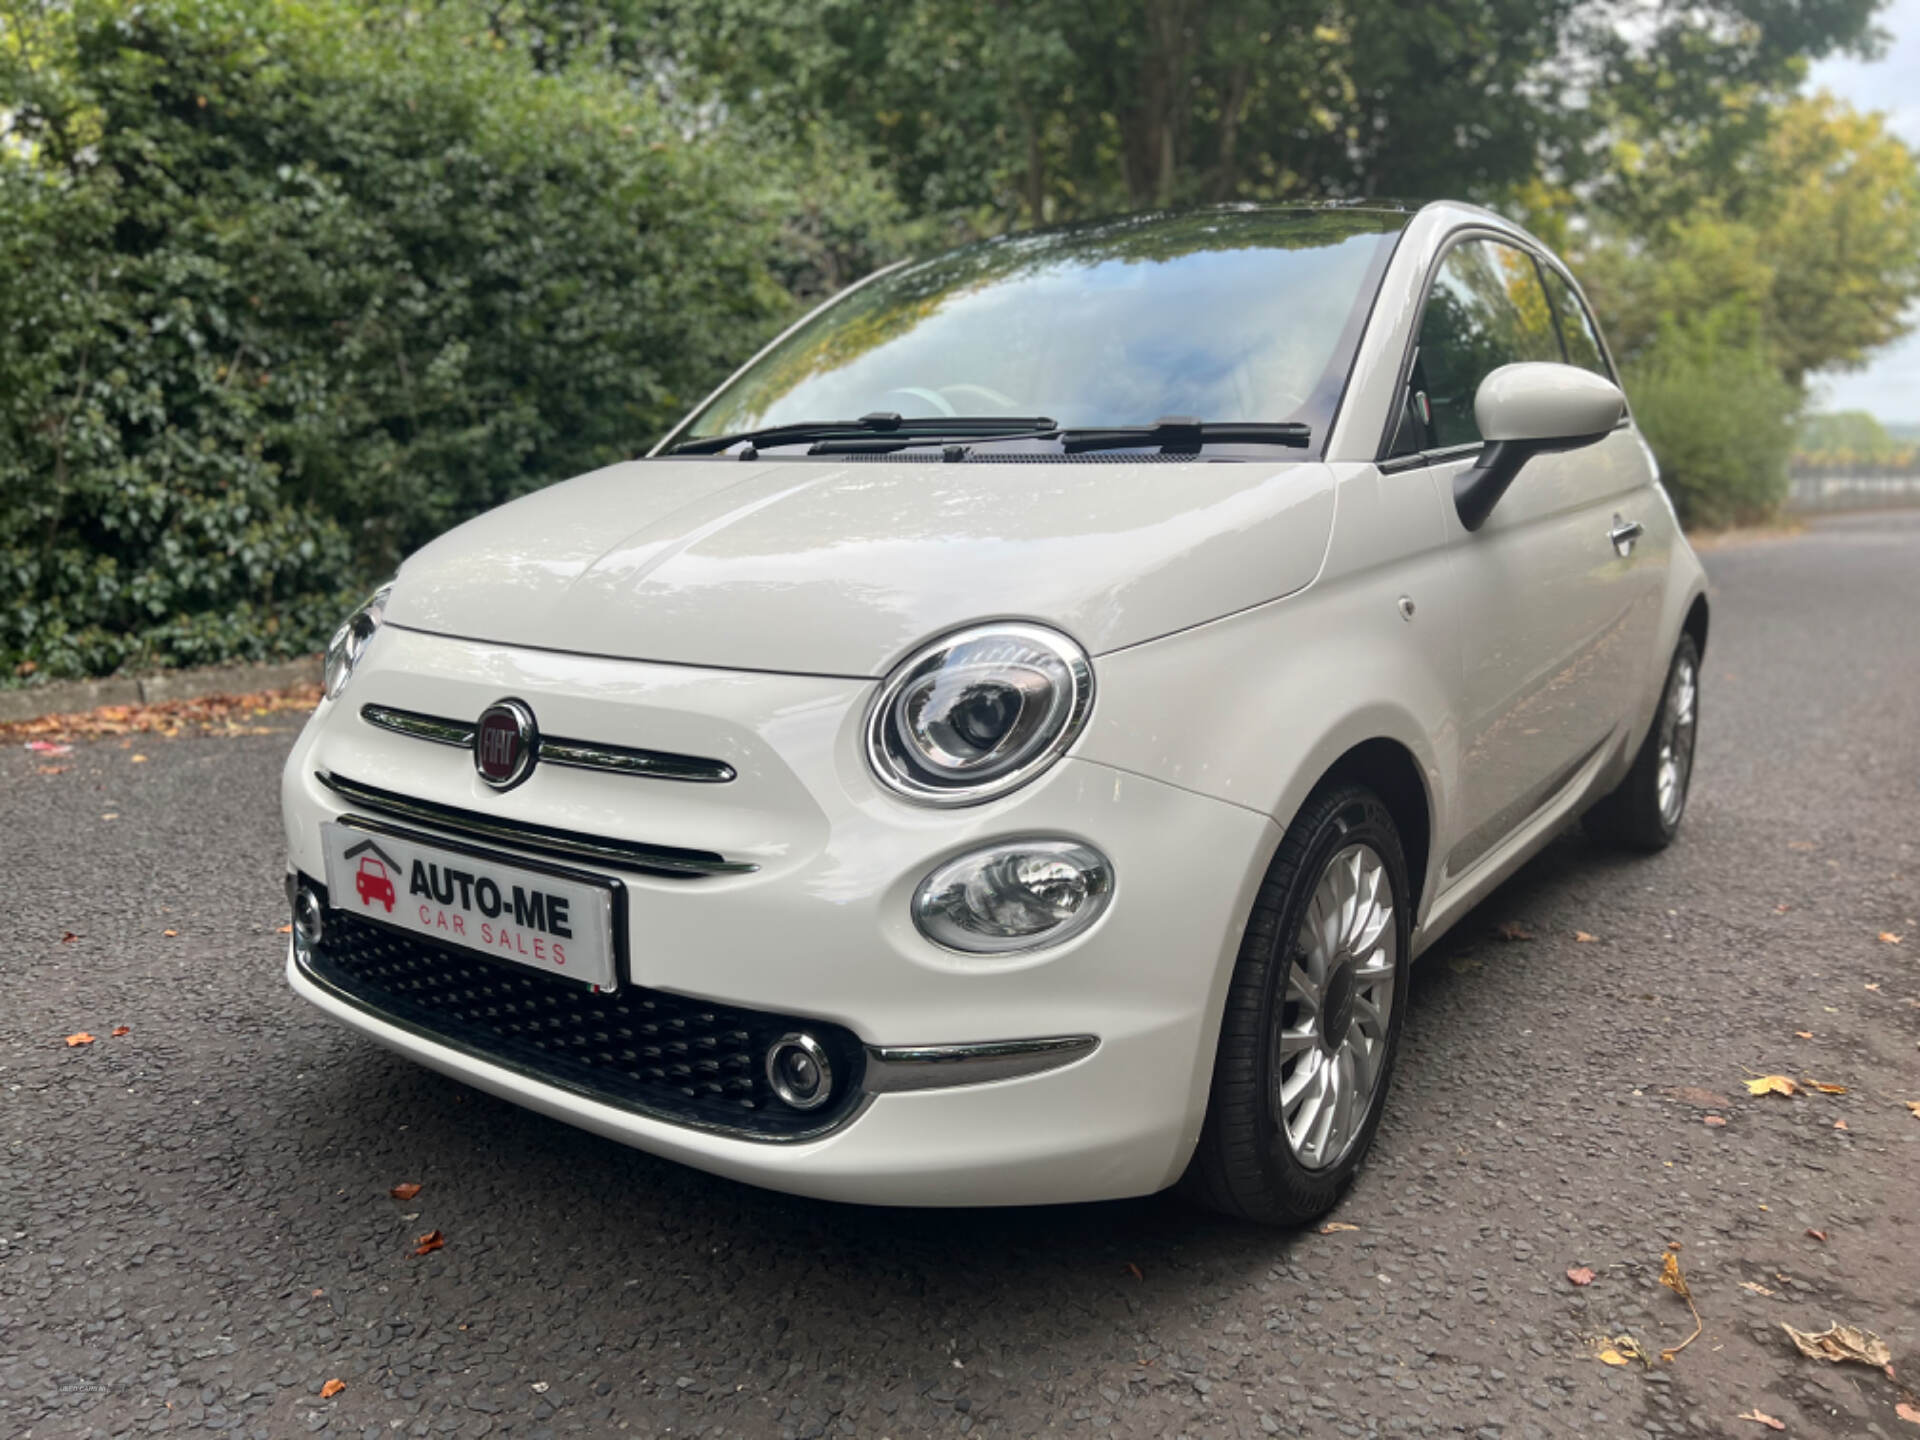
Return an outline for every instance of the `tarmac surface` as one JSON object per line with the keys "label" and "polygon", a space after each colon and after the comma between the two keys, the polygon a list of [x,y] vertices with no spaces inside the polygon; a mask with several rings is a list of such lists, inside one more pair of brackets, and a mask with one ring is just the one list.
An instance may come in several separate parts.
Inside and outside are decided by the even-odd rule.
{"label": "tarmac surface", "polygon": [[[195,1431],[255,1436],[1408,1435],[1764,1436],[1763,1413],[1797,1436],[1919,1435],[1920,1341],[1920,1044],[1920,512],[1829,519],[1802,535],[1717,547],[1697,778],[1681,840],[1657,858],[1621,858],[1570,832],[1470,916],[1416,968],[1402,1058],[1383,1130],[1333,1232],[1267,1233],[1197,1214],[1171,1198],[1034,1211],[908,1212],[800,1201],[702,1175],[566,1128],[410,1065],[330,1023],[286,990],[277,774],[298,717],[271,716],[260,735],[83,743],[56,762],[11,745],[0,765],[0,1436]],[[1890,1345],[1894,1373],[1802,1357],[1780,1325],[1821,1330],[1833,1320],[1873,1330]],[[1687,1302],[1658,1282],[1666,1255],[1676,1256],[1705,1329],[1667,1364],[1657,1358],[1694,1329]],[[1744,1082],[1771,1073],[1846,1091],[1750,1096]],[[1625,1334],[1655,1359],[1610,1366],[1596,1352]],[[445,1248],[416,1258],[415,1237],[438,1229]]]}

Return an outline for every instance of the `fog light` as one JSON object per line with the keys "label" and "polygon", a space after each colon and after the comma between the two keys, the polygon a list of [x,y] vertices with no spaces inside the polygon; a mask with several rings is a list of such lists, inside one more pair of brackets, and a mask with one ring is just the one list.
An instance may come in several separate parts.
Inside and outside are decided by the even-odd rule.
{"label": "fog light", "polygon": [[808,1111],[825,1104],[831,1095],[832,1069],[826,1052],[812,1036],[802,1033],[789,1033],[778,1040],[767,1050],[765,1065],[769,1083],[780,1099],[795,1109]]}
{"label": "fog light", "polygon": [[324,931],[323,908],[317,895],[309,886],[301,885],[296,892],[293,909],[293,930],[297,946],[309,952],[320,944]]}
{"label": "fog light", "polygon": [[1001,842],[946,863],[929,875],[915,893],[912,912],[918,929],[936,944],[965,953],[1002,954],[1057,945],[1087,930],[1105,909],[1113,889],[1113,869],[1105,857],[1087,845],[1065,840],[1030,839]]}

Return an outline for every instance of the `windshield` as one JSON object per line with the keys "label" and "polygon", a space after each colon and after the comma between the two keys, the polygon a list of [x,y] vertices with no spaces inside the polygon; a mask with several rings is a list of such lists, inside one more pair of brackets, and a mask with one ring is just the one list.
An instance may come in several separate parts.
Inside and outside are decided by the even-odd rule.
{"label": "windshield", "polygon": [[900,268],[833,303],[788,335],[713,398],[676,440],[685,441],[801,422],[855,419],[878,411],[931,422],[944,417],[1049,417],[1063,427],[1132,426],[1176,414],[1207,421],[1300,422],[1325,435],[1381,272],[1407,217],[1390,211],[1224,211],[1125,219],[1004,237]]}

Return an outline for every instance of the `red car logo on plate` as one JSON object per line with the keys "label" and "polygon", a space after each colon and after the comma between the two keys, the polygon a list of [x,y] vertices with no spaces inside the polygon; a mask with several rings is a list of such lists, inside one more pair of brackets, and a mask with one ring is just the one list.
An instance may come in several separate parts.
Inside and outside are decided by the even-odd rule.
{"label": "red car logo on plate", "polygon": [[531,772],[536,757],[538,738],[534,717],[525,705],[515,700],[503,700],[487,708],[479,718],[472,741],[475,768],[481,779],[495,789],[506,790],[522,782]]}
{"label": "red car logo on plate", "polygon": [[387,912],[391,913],[397,898],[392,881],[381,861],[370,856],[361,858],[355,877],[355,887],[363,906],[370,905],[376,901],[383,903]]}

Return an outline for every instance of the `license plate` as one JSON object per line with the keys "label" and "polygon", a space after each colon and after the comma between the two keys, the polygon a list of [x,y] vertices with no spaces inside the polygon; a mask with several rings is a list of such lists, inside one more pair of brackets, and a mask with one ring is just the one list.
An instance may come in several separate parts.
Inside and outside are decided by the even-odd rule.
{"label": "license plate", "polygon": [[322,824],[327,884],[332,908],[444,943],[613,991],[617,986],[613,922],[613,885],[501,859],[488,853],[446,848],[340,821]]}

